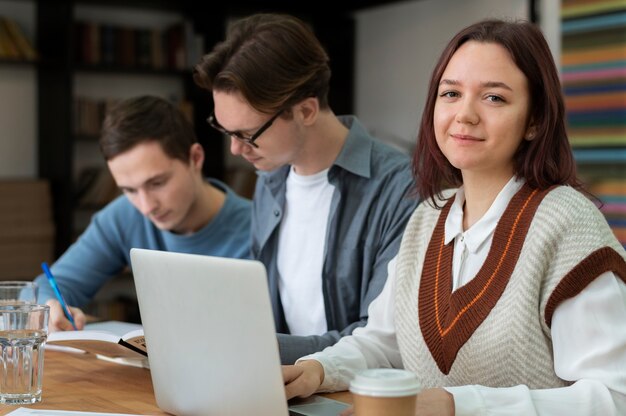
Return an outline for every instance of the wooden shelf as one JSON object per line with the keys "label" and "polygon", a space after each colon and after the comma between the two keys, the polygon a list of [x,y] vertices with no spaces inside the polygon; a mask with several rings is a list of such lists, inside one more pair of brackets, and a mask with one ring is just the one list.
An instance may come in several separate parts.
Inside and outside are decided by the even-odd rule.
{"label": "wooden shelf", "polygon": [[192,75],[192,70],[157,69],[146,67],[134,67],[112,66],[99,65],[95,66],[79,64],[75,64],[74,71],[79,72],[102,74],[129,75],[144,75],[167,76],[182,76],[187,77]]}
{"label": "wooden shelf", "polygon": [[0,58],[0,65],[14,66],[18,67],[29,66],[33,66],[37,65],[38,61],[33,61],[16,59],[4,58]]}

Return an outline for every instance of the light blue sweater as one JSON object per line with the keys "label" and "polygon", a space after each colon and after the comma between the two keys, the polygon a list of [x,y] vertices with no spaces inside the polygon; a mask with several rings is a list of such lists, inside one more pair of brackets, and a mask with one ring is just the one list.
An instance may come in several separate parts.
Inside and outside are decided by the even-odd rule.
{"label": "light blue sweater", "polygon": [[[67,303],[73,306],[84,306],[108,280],[121,272],[125,267],[130,265],[130,249],[134,247],[149,249],[225,257],[250,258],[250,233],[251,205],[250,201],[239,196],[221,182],[211,178],[210,183],[226,193],[224,205],[213,220],[199,231],[191,235],[179,235],[159,229],[132,205],[125,196],[120,196],[94,215],[89,226],[74,244],[52,265],[51,269]],[[38,303],[44,303],[55,295],[43,274],[35,279],[39,286]]]}

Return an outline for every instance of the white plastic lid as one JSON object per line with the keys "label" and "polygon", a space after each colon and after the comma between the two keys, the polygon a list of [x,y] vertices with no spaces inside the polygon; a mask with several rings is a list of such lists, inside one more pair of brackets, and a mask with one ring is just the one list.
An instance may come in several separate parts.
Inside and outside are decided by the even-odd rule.
{"label": "white plastic lid", "polygon": [[395,369],[368,369],[357,374],[350,384],[350,392],[357,394],[378,397],[391,397],[408,396],[419,393],[421,386],[415,374],[407,370]]}

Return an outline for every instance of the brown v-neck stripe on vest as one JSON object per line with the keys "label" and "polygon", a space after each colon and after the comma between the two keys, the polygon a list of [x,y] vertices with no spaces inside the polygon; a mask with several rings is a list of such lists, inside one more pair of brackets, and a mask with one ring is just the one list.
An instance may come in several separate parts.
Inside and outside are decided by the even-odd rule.
{"label": "brown v-neck stripe on vest", "polygon": [[484,264],[473,279],[452,293],[452,261],[455,242],[445,245],[445,222],[453,202],[453,198],[444,206],[432,235],[426,254],[419,290],[419,307],[418,311],[420,327],[426,343],[441,372],[448,374],[458,352],[488,315],[502,295],[515,267],[531,222],[537,208],[549,190],[539,191],[524,185],[513,197],[496,226],[490,250]]}

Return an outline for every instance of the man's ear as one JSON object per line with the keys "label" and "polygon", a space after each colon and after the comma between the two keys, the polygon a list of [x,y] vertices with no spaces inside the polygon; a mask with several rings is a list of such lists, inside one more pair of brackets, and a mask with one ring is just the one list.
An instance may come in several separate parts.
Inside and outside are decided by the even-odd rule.
{"label": "man's ear", "polygon": [[198,143],[194,143],[190,149],[190,158],[189,158],[191,166],[201,171],[203,166],[205,156],[203,147]]}
{"label": "man's ear", "polygon": [[294,106],[294,115],[299,118],[302,124],[306,126],[312,125],[316,120],[319,114],[320,109],[319,106],[319,100],[315,97],[309,97],[300,102]]}

